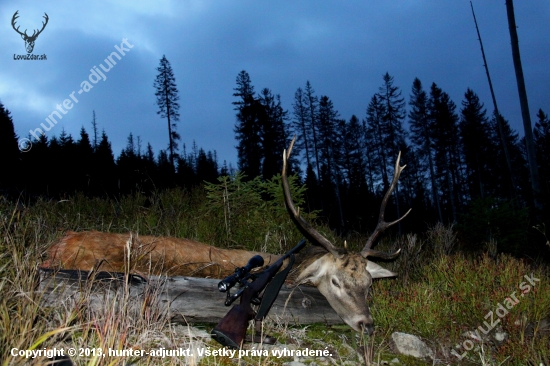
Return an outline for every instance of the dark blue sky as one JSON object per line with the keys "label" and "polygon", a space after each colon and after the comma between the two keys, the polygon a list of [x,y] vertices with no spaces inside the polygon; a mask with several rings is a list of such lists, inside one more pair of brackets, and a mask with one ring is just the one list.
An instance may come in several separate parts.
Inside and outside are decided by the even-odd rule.
{"label": "dark blue sky", "polygon": [[[12,113],[17,134],[22,137],[38,127],[74,91],[78,100],[47,135],[58,135],[63,128],[77,138],[81,127],[91,130],[92,109],[96,112],[99,128],[106,131],[118,156],[130,132],[153,145],[155,152],[168,146],[166,121],[157,116],[153,84],[160,58],[165,54],[173,68],[179,90],[181,119],[178,130],[189,149],[193,140],[207,150],[217,150],[220,163],[225,160],[237,165],[234,134],[235,115],[232,104],[236,76],[242,70],[248,71],[257,92],[266,86],[281,96],[284,107],[290,111],[295,91],[309,80],[318,96],[329,95],[342,118],[349,119],[353,113],[362,119],[369,100],[382,83],[382,75],[388,71],[408,102],[413,79],[418,76],[427,90],[433,81],[450,95],[459,107],[467,87],[473,88],[491,112],[492,106],[469,1],[414,0],[312,1],[161,1],[149,2],[115,1],[80,2],[68,1],[8,1],[0,3],[0,46],[4,53],[0,58],[0,100]],[[538,108],[550,113],[550,2],[544,0],[516,1],[515,5],[522,58],[533,124]],[[518,132],[523,133],[504,1],[475,0],[474,4],[500,110]],[[134,47],[88,93],[77,94],[83,80],[87,80],[91,69],[112,53],[124,38]],[[50,21],[38,37],[33,54],[47,54],[47,61],[14,61],[14,55],[26,54],[23,41],[11,26],[12,15],[18,10],[20,30],[40,28],[45,11]]]}

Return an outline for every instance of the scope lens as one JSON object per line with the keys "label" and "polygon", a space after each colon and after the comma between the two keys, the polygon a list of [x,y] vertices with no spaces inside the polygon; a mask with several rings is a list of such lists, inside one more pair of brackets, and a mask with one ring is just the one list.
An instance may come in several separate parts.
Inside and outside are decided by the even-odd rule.
{"label": "scope lens", "polygon": [[218,290],[221,292],[226,292],[228,288],[227,284],[223,281],[222,281],[220,282],[219,282],[218,286]]}

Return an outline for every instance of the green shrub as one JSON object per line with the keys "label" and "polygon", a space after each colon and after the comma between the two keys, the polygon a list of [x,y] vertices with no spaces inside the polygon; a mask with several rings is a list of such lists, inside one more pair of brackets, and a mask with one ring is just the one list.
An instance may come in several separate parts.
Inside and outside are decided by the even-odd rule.
{"label": "green shrub", "polygon": [[473,200],[469,206],[466,214],[461,215],[459,222],[458,228],[464,236],[468,245],[478,249],[480,244],[485,243],[496,242],[498,246],[498,252],[503,252],[515,254],[520,254],[524,252],[527,245],[529,226],[528,217],[526,209],[522,209],[515,207],[513,201],[507,201],[489,197],[489,198]]}

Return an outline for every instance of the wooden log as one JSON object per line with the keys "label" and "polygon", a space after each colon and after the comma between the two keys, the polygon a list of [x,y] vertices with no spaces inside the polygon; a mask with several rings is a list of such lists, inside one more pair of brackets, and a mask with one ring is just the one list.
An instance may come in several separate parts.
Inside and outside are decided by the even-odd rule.
{"label": "wooden log", "polygon": [[[54,271],[49,269],[40,269],[40,290],[43,294],[42,305],[52,307],[83,304],[93,312],[98,312],[111,305],[113,301],[121,302],[124,297],[130,300],[125,303],[133,305],[136,311],[143,311],[144,307],[157,307],[153,309],[172,321],[182,323],[194,323],[199,322],[216,323],[232,308],[224,306],[226,294],[218,291],[219,279],[184,277],[151,276],[146,279],[132,274],[128,279],[121,273],[100,272],[91,276],[87,271],[67,270]],[[270,311],[268,317],[278,322],[289,325],[318,323],[339,324],[344,323],[316,288],[307,286],[300,286],[294,288],[284,285]]]}

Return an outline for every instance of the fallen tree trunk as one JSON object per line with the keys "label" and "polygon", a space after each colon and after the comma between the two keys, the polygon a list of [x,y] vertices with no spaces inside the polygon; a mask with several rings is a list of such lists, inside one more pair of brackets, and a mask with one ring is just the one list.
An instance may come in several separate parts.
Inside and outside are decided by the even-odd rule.
{"label": "fallen tree trunk", "polygon": [[[187,323],[203,322],[208,323],[216,323],[232,308],[224,306],[226,294],[219,292],[217,286],[220,280],[202,278],[182,277],[151,276],[146,279],[140,276],[131,275],[127,277],[121,273],[100,272],[92,276],[87,271],[67,270],[55,271],[48,269],[40,269],[40,290],[43,294],[42,305],[52,307],[72,305],[85,306],[93,312],[100,312],[115,301],[122,305],[134,307],[136,311],[143,311],[147,308],[151,308],[174,322]],[[284,324],[306,324],[315,323],[338,324],[344,323],[316,288],[305,286],[293,288],[284,285],[270,311],[268,317]]]}

